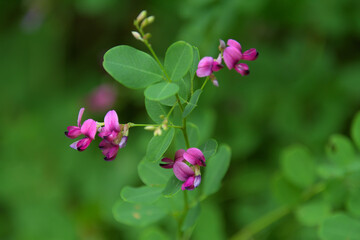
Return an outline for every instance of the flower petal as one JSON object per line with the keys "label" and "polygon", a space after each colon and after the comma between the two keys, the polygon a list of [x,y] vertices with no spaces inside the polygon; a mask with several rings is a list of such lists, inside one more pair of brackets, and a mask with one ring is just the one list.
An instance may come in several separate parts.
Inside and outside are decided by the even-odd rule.
{"label": "flower petal", "polygon": [[117,111],[111,110],[110,112],[109,110],[105,116],[104,120],[105,126],[104,128],[106,128],[108,132],[109,131],[115,131],[120,132],[120,125],[118,121],[118,116],[116,112]]}
{"label": "flower petal", "polygon": [[65,133],[65,135],[70,138],[73,139],[74,139],[80,136],[81,134],[81,129],[79,127],[75,126],[71,126],[67,127],[68,132],[67,130]]}
{"label": "flower petal", "polygon": [[189,177],[182,185],[181,189],[184,190],[192,190],[194,189],[194,185],[195,177],[193,176],[191,177]]}
{"label": "flower petal", "polygon": [[208,56],[201,59],[198,65],[198,69],[197,69],[196,73],[198,77],[204,77],[209,76],[212,72],[212,68],[214,60],[212,57],[211,57]]}
{"label": "flower petal", "polygon": [[240,43],[235,40],[231,39],[230,38],[227,42],[227,44],[228,46],[236,48],[238,51],[239,49],[240,54],[242,52],[242,48]]}
{"label": "flower petal", "polygon": [[222,57],[220,53],[218,57],[215,61],[213,61],[212,69],[210,69],[214,72],[216,72],[220,70],[224,67],[221,63]]}
{"label": "flower petal", "polygon": [[[87,137],[86,137],[82,139],[80,139],[80,140],[76,142],[76,148],[74,149],[77,149],[79,151],[84,151],[90,144],[92,140],[93,139],[91,139]],[[74,143],[71,145],[70,145],[73,149],[74,147],[72,146]]]}
{"label": "flower petal", "polygon": [[256,60],[257,56],[258,58],[258,53],[255,48],[252,48],[248,50],[243,53],[242,58],[243,60],[247,60],[251,61]]}
{"label": "flower petal", "polygon": [[240,64],[236,64],[235,69],[235,70],[243,76],[248,75],[249,73],[249,69],[248,65],[243,63],[238,63]]}
{"label": "flower petal", "polygon": [[127,136],[123,136],[120,141],[119,146],[120,148],[124,148],[126,146],[128,137]]}
{"label": "flower petal", "polygon": [[81,125],[81,121],[85,108],[81,108],[79,112],[77,122],[79,128]]}
{"label": "flower petal", "polygon": [[96,121],[95,121],[92,119],[88,119],[82,124],[81,129],[81,133],[88,137],[92,140],[95,138],[96,132],[97,130]]}
{"label": "flower petal", "polygon": [[116,158],[119,147],[118,145],[115,145],[105,140],[102,140],[99,145],[99,147],[102,151],[102,152],[105,157],[104,159],[107,160],[112,160]]}
{"label": "flower petal", "polygon": [[224,61],[226,65],[230,70],[234,68],[236,63],[242,58],[242,54],[241,51],[234,47],[228,47],[224,50],[223,55]]}
{"label": "flower petal", "polygon": [[205,158],[201,150],[197,148],[189,148],[184,154],[184,159],[193,165],[206,166],[205,162]]}
{"label": "flower petal", "polygon": [[183,155],[185,152],[185,150],[183,149],[179,149],[175,154],[175,159],[174,157],[175,161],[174,159],[175,163],[177,161],[182,161],[184,160]]}
{"label": "flower petal", "polygon": [[186,163],[177,161],[177,162],[174,163],[173,168],[174,173],[177,178],[181,181],[186,181],[189,177],[194,176],[195,173],[194,172]]}
{"label": "flower petal", "polygon": [[199,176],[195,176],[194,184],[194,188],[196,188],[200,185],[201,181],[201,175],[197,175]]}

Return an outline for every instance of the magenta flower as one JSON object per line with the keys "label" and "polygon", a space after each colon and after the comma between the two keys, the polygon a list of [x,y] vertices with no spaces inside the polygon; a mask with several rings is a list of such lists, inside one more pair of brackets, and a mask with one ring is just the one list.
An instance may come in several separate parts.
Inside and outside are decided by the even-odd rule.
{"label": "magenta flower", "polygon": [[243,76],[249,74],[249,68],[247,64],[241,63],[237,63],[241,60],[247,60],[251,61],[255,60],[258,56],[258,53],[255,48],[250,49],[246,51],[243,54],[242,49],[240,43],[230,38],[227,42],[228,47],[226,47],[223,53],[224,61],[226,65],[230,70],[234,68],[238,72]]}
{"label": "magenta flower", "polygon": [[86,102],[92,112],[102,112],[112,107],[116,101],[117,95],[116,89],[111,85],[109,84],[102,84],[94,89],[86,98]]}
{"label": "magenta flower", "polygon": [[204,77],[209,76],[214,72],[216,72],[220,70],[223,66],[221,63],[221,53],[216,60],[214,58],[207,56],[201,59],[198,65],[198,69],[197,69],[196,73],[198,77]]}
{"label": "magenta flower", "polygon": [[122,148],[126,146],[128,135],[128,124],[123,125],[119,124],[117,114],[114,110],[110,110],[105,116],[104,121],[104,126],[100,130],[99,137],[103,138],[99,145],[99,147],[104,155],[106,160],[112,160],[116,158],[119,148]]}
{"label": "magenta flower", "polygon": [[[175,175],[179,180],[184,182],[182,185],[182,190],[192,190],[200,185],[201,179],[200,166],[205,166],[205,158],[203,154],[199,149],[195,148],[191,148],[186,151],[181,149],[176,152],[174,160],[167,158],[163,158],[160,166],[167,169],[172,168]],[[190,166],[186,163],[187,162],[192,165]]]}
{"label": "magenta flower", "polygon": [[77,126],[71,126],[67,127],[68,132],[67,130],[65,133],[66,136],[72,139],[74,139],[80,136],[80,135],[84,135],[85,137],[71,144],[70,147],[71,147],[79,151],[84,151],[90,144],[92,140],[94,140],[96,134],[97,128],[97,123],[93,119],[89,119],[85,120],[83,124],[81,126],[81,120],[85,109],[81,108],[78,115]]}

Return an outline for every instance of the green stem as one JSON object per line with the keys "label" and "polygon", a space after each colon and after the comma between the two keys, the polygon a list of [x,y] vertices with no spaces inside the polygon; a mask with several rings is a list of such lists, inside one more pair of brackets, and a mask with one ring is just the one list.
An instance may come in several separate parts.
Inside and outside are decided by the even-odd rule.
{"label": "green stem", "polygon": [[193,95],[194,91],[194,80],[193,82],[194,77],[192,77],[191,80],[191,86],[190,90],[191,92],[191,96],[190,97]]}
{"label": "green stem", "polygon": [[204,82],[201,88],[202,91],[203,89],[207,83],[209,79],[209,77],[207,77]]}
{"label": "green stem", "polygon": [[[147,39],[142,40],[147,47],[153,56],[160,67],[162,71],[166,77],[165,81],[171,82],[171,80],[166,71],[164,67],[157,56],[151,45]],[[135,26],[141,35],[143,38],[145,34],[143,31],[139,26],[138,24],[135,24]]]}
{"label": "green stem", "polygon": [[185,190],[184,192],[183,190],[184,196],[184,208],[183,213],[179,221],[178,230],[179,235],[179,239],[184,239],[184,233],[181,229],[184,222],[189,209],[189,205],[188,200],[187,190]]}
{"label": "green stem", "polygon": [[246,240],[251,239],[252,236],[267,227],[274,222],[280,219],[289,213],[290,213],[290,208],[288,207],[281,207],[277,209],[268,213],[249,225],[244,228],[238,233],[234,235],[231,239],[232,240]]}
{"label": "green stem", "polygon": [[[140,127],[153,126],[158,127],[163,125],[161,124],[141,124],[129,123],[129,127]],[[182,128],[182,126],[172,125],[168,125],[168,127],[175,128],[183,129]]]}

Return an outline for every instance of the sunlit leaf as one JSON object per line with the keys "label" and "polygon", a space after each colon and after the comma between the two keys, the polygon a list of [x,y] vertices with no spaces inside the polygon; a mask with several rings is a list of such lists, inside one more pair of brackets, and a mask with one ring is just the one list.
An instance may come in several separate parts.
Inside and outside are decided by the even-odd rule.
{"label": "sunlit leaf", "polygon": [[164,66],[169,75],[169,76],[172,81],[176,81],[182,78],[188,71],[192,63],[193,59],[193,50],[191,46],[187,43],[183,41],[178,41],[173,44],[167,49],[164,62]]}

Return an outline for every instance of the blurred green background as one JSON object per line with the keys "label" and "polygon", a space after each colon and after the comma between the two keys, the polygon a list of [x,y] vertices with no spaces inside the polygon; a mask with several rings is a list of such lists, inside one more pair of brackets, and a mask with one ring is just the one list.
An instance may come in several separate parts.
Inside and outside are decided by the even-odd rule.
{"label": "blurred green background", "polygon": [[[360,107],[360,0],[300,0],[296,1],[274,0],[184,0],[180,1],[110,0],[2,0],[0,4],[0,77],[2,85],[0,89],[1,114],[0,157],[0,239],[136,239],[146,233],[147,229],[130,228],[115,221],[110,210],[124,185],[138,186],[137,165],[145,153],[147,143],[153,134],[139,129],[131,129],[127,148],[120,150],[116,161],[106,162],[97,147],[98,139],[86,151],[79,153],[68,147],[72,141],[64,136],[67,125],[75,125],[78,111],[82,107],[86,108],[85,117],[101,121],[105,113],[112,108],[117,110],[121,122],[150,123],[145,111],[143,93],[125,88],[112,79],[102,68],[102,56],[111,47],[122,44],[131,45],[141,50],[147,51],[131,34],[133,20],[143,8],[156,17],[155,23],[147,29],[153,34],[151,42],[159,56],[164,56],[167,47],[176,40],[184,40],[198,47],[202,56],[217,56],[218,40],[232,38],[239,41],[245,49],[256,48],[260,54],[257,60],[249,63],[251,75],[243,77],[233,71],[224,70],[216,73],[220,86],[216,88],[209,84],[201,99],[193,121],[198,121],[210,137],[229,144],[233,152],[232,162],[221,191],[207,202],[193,239],[224,239],[230,237],[244,226],[281,203],[272,190],[272,181],[279,168],[279,152],[286,146],[296,143],[307,145],[315,155],[321,156],[328,137],[333,133],[348,134],[351,120]],[[314,229],[299,230],[292,215],[266,231],[258,239],[317,239]],[[104,82],[116,90],[116,104],[100,110],[92,110],[88,95]],[[163,229],[167,222],[160,222]]]}

